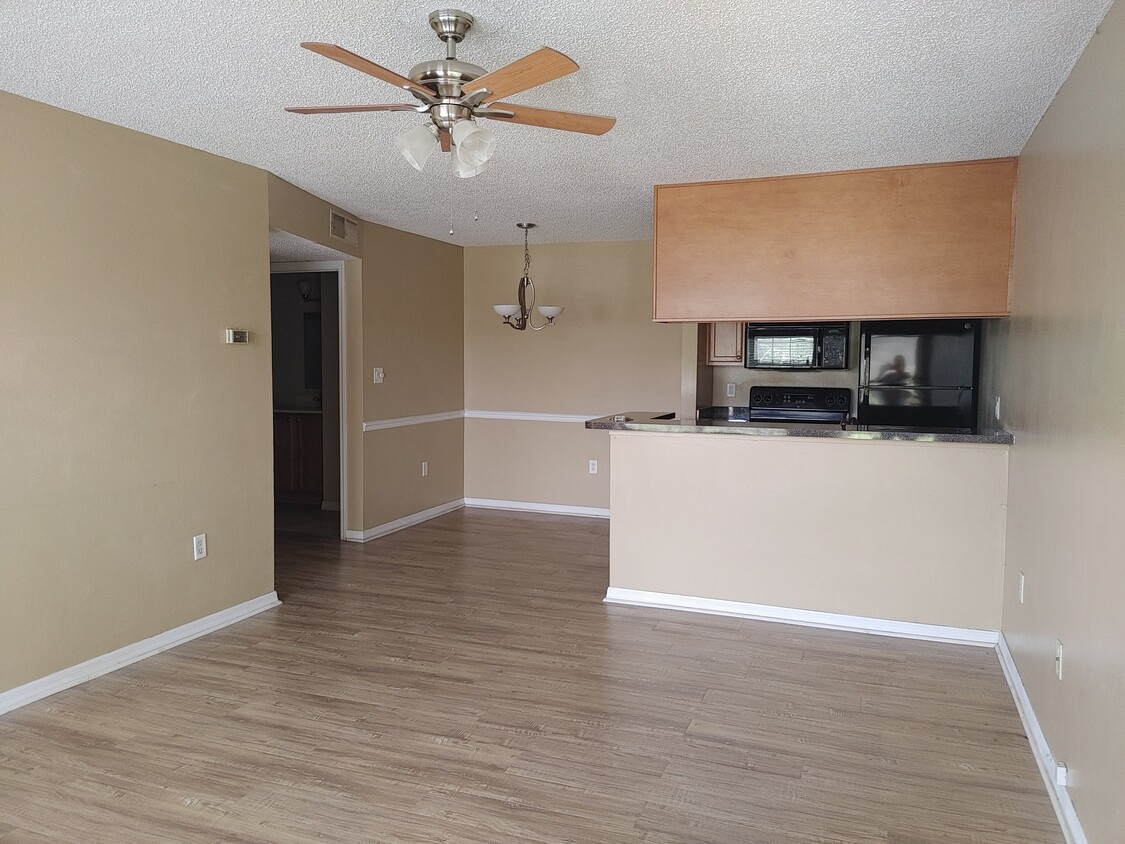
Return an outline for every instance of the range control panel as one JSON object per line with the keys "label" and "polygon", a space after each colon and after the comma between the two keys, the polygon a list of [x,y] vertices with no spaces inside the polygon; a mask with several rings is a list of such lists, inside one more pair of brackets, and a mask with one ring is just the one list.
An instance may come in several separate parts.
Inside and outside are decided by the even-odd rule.
{"label": "range control panel", "polygon": [[782,387],[751,387],[750,400],[751,408],[774,408],[787,410],[826,411],[848,411],[851,405],[851,392],[848,388]]}

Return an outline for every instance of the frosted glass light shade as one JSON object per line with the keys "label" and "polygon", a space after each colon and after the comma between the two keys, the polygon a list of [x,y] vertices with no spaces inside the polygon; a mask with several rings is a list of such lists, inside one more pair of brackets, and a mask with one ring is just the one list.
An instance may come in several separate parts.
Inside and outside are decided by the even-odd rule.
{"label": "frosted glass light shade", "polygon": [[549,319],[553,319],[559,316],[563,311],[565,307],[557,306],[539,306],[537,309],[541,315]]}
{"label": "frosted glass light shade", "polygon": [[478,175],[487,167],[486,163],[475,166],[465,164],[458,156],[455,152],[452,157],[455,174],[461,178],[470,178]]}
{"label": "frosted glass light shade", "polygon": [[423,124],[412,127],[395,136],[395,142],[405,159],[416,169],[421,171],[437,146],[437,139],[429,126]]}
{"label": "frosted glass light shade", "polygon": [[457,122],[453,127],[451,133],[457,160],[468,169],[482,167],[494,153],[497,139],[491,130],[477,125],[474,121],[466,119]]}
{"label": "frosted glass light shade", "polygon": [[502,304],[500,305],[493,305],[493,310],[502,317],[511,317],[517,315],[520,310],[519,306],[515,304]]}

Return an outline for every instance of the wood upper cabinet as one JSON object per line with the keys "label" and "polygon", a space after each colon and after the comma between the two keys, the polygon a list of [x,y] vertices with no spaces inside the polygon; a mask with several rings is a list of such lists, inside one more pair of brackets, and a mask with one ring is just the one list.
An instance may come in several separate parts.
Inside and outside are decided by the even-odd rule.
{"label": "wood upper cabinet", "polygon": [[743,352],[745,327],[744,323],[723,322],[707,324],[706,364],[713,365],[736,364],[741,365],[743,361]]}
{"label": "wood upper cabinet", "polygon": [[683,322],[833,320],[921,317],[1003,316],[1009,314],[1008,287],[1013,235],[1013,204],[1017,159],[991,160],[725,182],[656,186],[654,204],[654,320]]}

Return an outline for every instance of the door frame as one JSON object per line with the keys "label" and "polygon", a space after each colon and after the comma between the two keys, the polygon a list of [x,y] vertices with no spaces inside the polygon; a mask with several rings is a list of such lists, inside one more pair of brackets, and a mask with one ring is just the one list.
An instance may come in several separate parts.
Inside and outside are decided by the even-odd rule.
{"label": "door frame", "polygon": [[337,276],[338,306],[338,349],[339,409],[340,513],[339,531],[341,540],[347,539],[348,489],[348,449],[347,426],[348,414],[347,366],[348,324],[346,318],[347,306],[345,260],[330,261],[270,262],[270,274],[283,273],[335,272]]}

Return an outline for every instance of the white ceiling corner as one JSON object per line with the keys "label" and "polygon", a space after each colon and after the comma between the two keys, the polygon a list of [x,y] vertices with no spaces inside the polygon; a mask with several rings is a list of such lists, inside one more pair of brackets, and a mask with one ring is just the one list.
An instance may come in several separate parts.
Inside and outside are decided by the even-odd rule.
{"label": "white ceiling corner", "polygon": [[[539,242],[642,239],[651,236],[651,186],[660,183],[739,178],[1017,155],[1110,6],[1111,0],[1027,0],[993,4],[970,0],[695,0],[620,0],[604,3],[540,0],[508,5],[491,0],[457,0],[479,23],[461,46],[459,57],[492,70],[547,43],[576,59],[580,72],[511,98],[523,104],[616,116],[618,125],[602,138],[492,122],[500,141],[490,169],[475,179],[455,180],[440,153],[418,174],[396,153],[392,135],[422,118],[410,113],[301,116],[284,113],[283,106],[404,101],[395,88],[299,48],[304,39],[335,42],[405,75],[416,62],[442,57],[442,46],[426,23],[437,3],[273,0],[202,4],[194,0],[43,0],[0,5],[0,89],[261,167],[365,219],[463,245],[518,243],[517,220],[536,221]],[[450,200],[456,208],[453,237],[448,234]]]}

